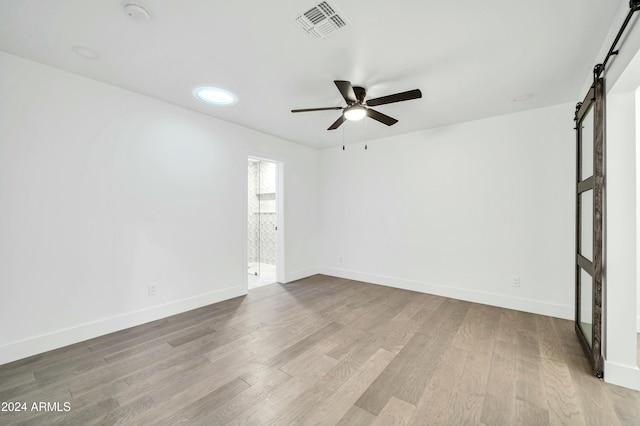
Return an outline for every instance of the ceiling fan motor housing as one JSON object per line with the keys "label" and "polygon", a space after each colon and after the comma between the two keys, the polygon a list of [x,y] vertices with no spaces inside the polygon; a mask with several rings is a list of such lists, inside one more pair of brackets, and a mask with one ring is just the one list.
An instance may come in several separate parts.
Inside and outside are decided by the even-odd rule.
{"label": "ceiling fan motor housing", "polygon": [[353,89],[357,99],[357,104],[362,104],[364,103],[364,99],[366,95],[366,89],[362,87],[357,86],[353,86]]}

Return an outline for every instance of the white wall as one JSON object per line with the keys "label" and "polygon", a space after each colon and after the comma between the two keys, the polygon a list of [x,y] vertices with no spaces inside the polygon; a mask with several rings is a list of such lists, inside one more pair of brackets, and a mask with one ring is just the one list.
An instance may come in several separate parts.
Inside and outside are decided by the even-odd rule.
{"label": "white wall", "polygon": [[636,184],[635,92],[619,94],[608,94],[607,101],[605,162],[605,191],[606,207],[605,211],[606,229],[605,233],[606,245],[604,264],[604,286],[606,306],[605,325],[605,380],[624,386],[640,389],[640,375],[637,370],[636,351],[636,244]]}
{"label": "white wall", "polygon": [[[605,122],[606,128],[605,142],[606,146],[605,185],[606,209],[605,213],[606,247],[603,269],[605,282],[604,313],[604,353],[605,357],[604,378],[607,382],[640,390],[640,371],[637,366],[636,355],[636,337],[638,280],[637,269],[637,227],[636,200],[637,148],[635,91],[640,85],[640,14],[636,12],[618,46],[619,54],[611,58],[604,75],[607,93]],[[622,1],[618,13],[594,63],[603,60],[629,10],[629,2]],[[591,79],[586,73],[585,93]]]}
{"label": "white wall", "polygon": [[[637,365],[637,342],[639,297],[638,284],[638,227],[639,197],[638,166],[640,160],[638,147],[640,131],[640,50],[627,62],[618,62],[616,66],[623,69],[616,78],[606,78],[610,89],[607,97],[606,116],[606,169],[605,173],[606,207],[605,217],[606,225],[606,254],[604,267],[605,283],[605,381],[640,390],[640,371]],[[628,39],[640,39],[640,30],[633,28]]]}
{"label": "white wall", "polygon": [[[451,126],[370,142],[366,151],[360,144],[324,150],[321,159],[323,198],[321,264],[325,273],[510,308],[574,319],[574,223],[575,139],[572,120],[575,104],[557,106]],[[521,276],[521,288],[512,287],[512,275]]]}
{"label": "white wall", "polygon": [[[319,175],[319,152],[156,100],[0,52],[0,363],[246,293],[246,215],[247,155],[273,156],[284,163],[286,279],[293,280],[316,272]],[[149,282],[159,283],[159,294],[153,298],[146,294]]]}

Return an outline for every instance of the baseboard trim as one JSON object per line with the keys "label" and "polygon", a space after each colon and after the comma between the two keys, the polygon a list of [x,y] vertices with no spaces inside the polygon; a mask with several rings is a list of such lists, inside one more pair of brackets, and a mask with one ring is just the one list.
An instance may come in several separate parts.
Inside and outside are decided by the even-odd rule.
{"label": "baseboard trim", "polygon": [[331,276],[376,284],[456,299],[537,314],[572,320],[574,316],[574,306],[549,303],[533,300],[471,290],[430,283],[399,278],[365,273],[349,270],[327,267],[319,267],[319,273]]}
{"label": "baseboard trim", "polygon": [[604,381],[608,383],[640,391],[640,369],[636,366],[628,366],[619,364],[612,362],[604,361]]}
{"label": "baseboard trim", "polygon": [[34,355],[90,339],[110,333],[160,319],[247,294],[247,289],[242,287],[229,287],[208,293],[134,311],[98,320],[67,328],[5,344],[0,346],[0,365],[8,363]]}

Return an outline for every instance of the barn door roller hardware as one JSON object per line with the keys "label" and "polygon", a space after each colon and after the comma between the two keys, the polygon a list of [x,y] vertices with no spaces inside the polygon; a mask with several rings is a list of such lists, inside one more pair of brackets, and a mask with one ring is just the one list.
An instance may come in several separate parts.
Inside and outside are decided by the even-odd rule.
{"label": "barn door roller hardware", "polygon": [[625,30],[631,19],[634,13],[640,10],[640,0],[630,0],[629,5],[629,11],[619,31],[604,60],[601,64],[597,64],[594,68],[594,83],[596,79],[597,80],[605,69],[610,57],[619,53],[619,50],[616,50],[616,47]]}
{"label": "barn door roller hardware", "polygon": [[[605,70],[607,64],[612,56],[617,55],[619,52],[616,47],[635,12],[640,11],[640,0],[629,0],[629,11],[609,50],[605,58],[602,63],[596,64],[593,70],[593,78],[594,82],[591,87],[593,89],[597,80]],[[578,113],[583,103],[579,102],[576,106],[574,121],[577,121]]]}

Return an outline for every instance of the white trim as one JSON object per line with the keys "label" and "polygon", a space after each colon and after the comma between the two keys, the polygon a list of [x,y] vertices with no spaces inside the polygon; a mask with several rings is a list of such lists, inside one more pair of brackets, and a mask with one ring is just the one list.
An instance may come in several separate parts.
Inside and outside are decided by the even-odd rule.
{"label": "white trim", "polygon": [[604,381],[608,383],[640,391],[640,369],[636,366],[628,366],[619,364],[612,362],[604,361]]}
{"label": "white trim", "polygon": [[90,322],[13,342],[0,346],[0,365],[100,336],[167,317],[198,308],[248,294],[247,289],[240,286],[235,286],[155,306]]}
{"label": "white trim", "polygon": [[248,162],[251,156],[247,156],[244,161],[244,164],[246,168],[245,173],[243,173],[243,186],[245,193],[242,199],[242,210],[244,219],[242,222],[242,230],[243,242],[242,251],[243,259],[241,268],[243,279],[243,285],[248,293],[248,275],[247,271],[248,261],[248,190],[249,181],[248,183]]}
{"label": "white trim", "polygon": [[574,320],[574,306],[563,305],[490,293],[476,291],[437,284],[371,274],[349,270],[327,267],[319,267],[319,273],[332,276],[414,291],[494,306],[570,320]]}
{"label": "white trim", "polygon": [[285,187],[284,183],[285,165],[283,161],[275,161],[276,167],[276,201],[277,205],[276,210],[277,229],[276,258],[276,280],[279,282],[286,282],[285,232]]}

